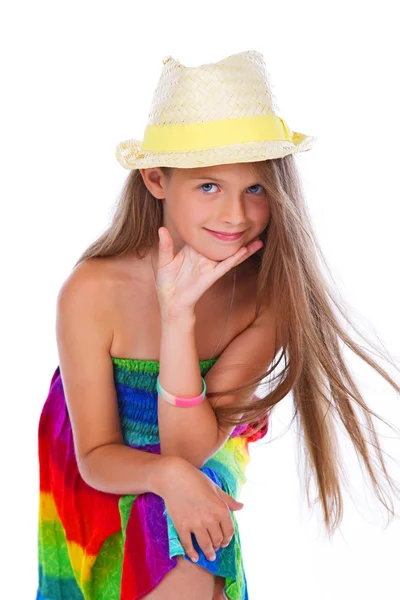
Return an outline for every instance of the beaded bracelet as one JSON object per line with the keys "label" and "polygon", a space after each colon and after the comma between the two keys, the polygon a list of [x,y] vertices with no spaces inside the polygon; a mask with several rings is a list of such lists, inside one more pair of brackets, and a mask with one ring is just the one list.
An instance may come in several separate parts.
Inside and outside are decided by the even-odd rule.
{"label": "beaded bracelet", "polygon": [[159,376],[157,376],[156,384],[156,388],[158,393],[163,399],[172,404],[178,407],[191,407],[199,404],[205,399],[206,393],[206,384],[204,379],[202,376],[201,378],[203,386],[202,391],[200,395],[193,397],[178,397],[171,394],[164,390],[161,385],[159,380]]}

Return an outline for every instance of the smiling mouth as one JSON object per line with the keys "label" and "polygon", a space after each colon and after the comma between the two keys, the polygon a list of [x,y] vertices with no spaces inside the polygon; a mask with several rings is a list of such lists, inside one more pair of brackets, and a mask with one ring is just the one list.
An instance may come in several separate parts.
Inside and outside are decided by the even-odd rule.
{"label": "smiling mouth", "polygon": [[206,228],[209,231],[223,235],[228,236],[232,236],[237,235],[244,232],[245,230],[234,232],[225,232],[217,231]]}

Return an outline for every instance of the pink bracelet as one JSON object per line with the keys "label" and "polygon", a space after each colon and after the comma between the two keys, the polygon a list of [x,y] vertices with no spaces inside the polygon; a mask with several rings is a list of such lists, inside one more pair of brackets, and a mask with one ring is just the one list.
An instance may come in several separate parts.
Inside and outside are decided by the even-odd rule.
{"label": "pink bracelet", "polygon": [[156,388],[158,393],[163,399],[172,404],[178,407],[191,407],[199,404],[205,399],[206,393],[206,385],[205,381],[203,377],[201,377],[203,386],[202,392],[200,395],[193,397],[178,397],[171,394],[164,390],[161,385],[158,377],[157,376],[156,384]]}

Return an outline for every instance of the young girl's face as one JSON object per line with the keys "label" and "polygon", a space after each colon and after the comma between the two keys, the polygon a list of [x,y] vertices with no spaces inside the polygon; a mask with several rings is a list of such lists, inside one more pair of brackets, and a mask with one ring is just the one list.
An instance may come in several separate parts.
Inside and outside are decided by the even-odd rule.
{"label": "young girl's face", "polygon": [[[154,196],[164,201],[163,214],[163,225],[168,228],[174,241],[175,254],[185,244],[192,246],[196,251],[213,260],[222,261],[261,234],[267,225],[270,217],[270,206],[266,192],[246,163],[184,169],[175,169],[170,177],[165,177],[159,168],[152,168],[141,170],[142,176],[147,187]],[[208,232],[208,230],[226,233],[245,232],[237,241],[222,241]]]}

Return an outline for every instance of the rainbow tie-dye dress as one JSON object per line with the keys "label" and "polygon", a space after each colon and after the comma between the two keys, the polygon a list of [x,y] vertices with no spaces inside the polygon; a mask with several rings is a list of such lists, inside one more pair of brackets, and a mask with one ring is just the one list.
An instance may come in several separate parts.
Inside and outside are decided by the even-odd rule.
{"label": "rainbow tie-dye dress", "polygon": [[[181,554],[188,560],[162,498],[154,493],[123,495],[101,492],[88,485],[81,477],[77,466],[71,425],[65,399],[60,370],[57,366],[51,381],[49,393],[40,416],[39,437],[40,496],[38,534],[39,583],[36,600],[138,600],[148,594],[177,563],[176,557]],[[159,372],[159,363],[155,361],[112,357],[120,420],[125,443],[133,448],[160,454],[160,442],[158,428],[156,379]],[[236,427],[224,446],[200,469],[228,494],[237,499],[246,480],[245,470],[249,460],[248,443],[264,436],[268,429],[268,422],[263,430],[246,439],[239,436],[250,427],[243,425]],[[228,547],[218,549],[216,561],[208,561],[193,535],[194,546],[199,555],[198,563],[212,573],[226,578],[225,595],[230,600],[248,600],[247,584],[243,565],[240,539],[235,513],[231,511],[235,533]],[[200,361],[201,375],[205,375],[218,358]]]}

